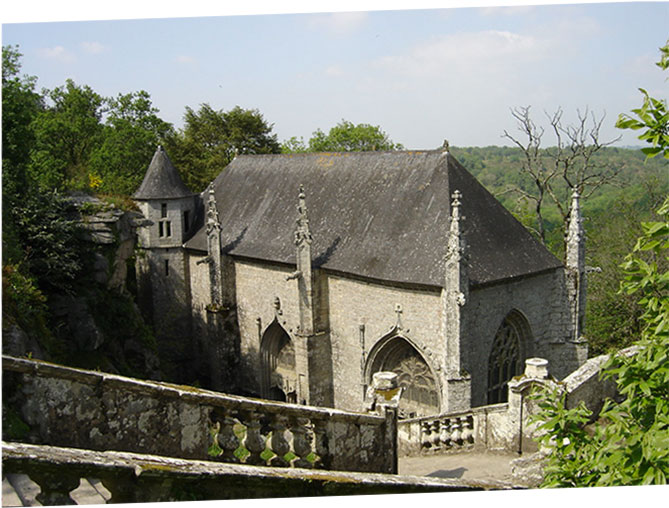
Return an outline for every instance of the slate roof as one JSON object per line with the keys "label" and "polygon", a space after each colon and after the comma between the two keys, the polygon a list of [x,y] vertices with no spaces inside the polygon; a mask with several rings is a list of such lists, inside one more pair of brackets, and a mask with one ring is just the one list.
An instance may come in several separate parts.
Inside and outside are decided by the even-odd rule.
{"label": "slate roof", "polygon": [[[457,189],[463,194],[461,210],[469,254],[469,277],[475,286],[546,271],[562,266],[490,193],[449,154],[441,151],[402,151],[264,155],[241,155],[234,159],[213,182],[222,229],[222,248],[230,255],[295,264],[294,236],[299,186],[304,185],[310,228],[313,237],[312,252],[315,266],[384,281],[444,286],[444,257],[448,238],[451,195]],[[187,248],[206,251],[206,234],[203,227],[186,243]]]}
{"label": "slate roof", "polygon": [[142,183],[132,198],[140,200],[163,199],[172,199],[186,197],[194,194],[187,188],[177,170],[164,150],[162,146],[158,146],[145,175]]}

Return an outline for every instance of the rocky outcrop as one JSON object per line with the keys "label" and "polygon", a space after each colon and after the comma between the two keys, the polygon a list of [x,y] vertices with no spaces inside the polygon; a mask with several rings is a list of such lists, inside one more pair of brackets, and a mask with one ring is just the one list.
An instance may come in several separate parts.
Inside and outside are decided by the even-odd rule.
{"label": "rocky outcrop", "polygon": [[78,195],[71,197],[75,205],[79,209],[81,230],[83,239],[97,246],[99,251],[95,253],[92,267],[94,280],[110,289],[121,293],[126,292],[127,262],[133,255],[136,243],[136,230],[146,222],[140,212],[128,210],[121,210],[105,203],[95,197]]}
{"label": "rocky outcrop", "polygon": [[50,361],[69,362],[73,365],[100,369],[104,371],[158,379],[162,377],[152,335],[142,318],[129,288],[133,282],[129,275],[134,273],[131,262],[136,244],[136,230],[145,220],[137,211],[122,210],[97,198],[83,194],[76,194],[69,197],[73,205],[73,213],[68,218],[79,223],[79,233],[83,269],[69,292],[47,292],[48,314],[47,330],[33,332],[12,323],[3,323],[3,353],[19,357],[29,356]]}

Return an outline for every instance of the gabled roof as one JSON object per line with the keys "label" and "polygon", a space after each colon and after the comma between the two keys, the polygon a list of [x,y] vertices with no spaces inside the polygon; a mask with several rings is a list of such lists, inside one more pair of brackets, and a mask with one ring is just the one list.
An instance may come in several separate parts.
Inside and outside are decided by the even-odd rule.
{"label": "gabled roof", "polygon": [[[469,254],[469,277],[475,286],[546,271],[562,266],[491,194],[448,153],[440,151],[402,151],[267,155],[242,155],[234,159],[212,183],[222,228],[222,248],[229,255],[295,264],[294,236],[299,186],[304,185],[310,228],[313,237],[312,252],[315,266],[379,280],[439,286],[444,284],[444,257],[447,244],[452,193],[458,189],[462,194],[461,214],[466,218],[462,221]],[[206,232],[202,228],[186,244],[186,248],[207,251]]]}
{"label": "gabled roof", "polygon": [[163,199],[172,199],[186,197],[194,194],[187,188],[177,170],[164,150],[162,146],[158,146],[145,175],[142,183],[132,198],[140,200]]}

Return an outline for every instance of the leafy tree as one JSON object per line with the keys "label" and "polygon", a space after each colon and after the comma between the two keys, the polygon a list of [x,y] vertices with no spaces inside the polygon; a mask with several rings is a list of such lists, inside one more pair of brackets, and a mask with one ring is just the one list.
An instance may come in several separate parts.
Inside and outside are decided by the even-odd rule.
{"label": "leafy tree", "polygon": [[356,125],[343,119],[340,123],[330,129],[327,135],[319,129],[314,132],[308,143],[308,151],[313,152],[338,151],[381,151],[400,150],[404,148],[401,144],[392,142],[384,131],[378,126],[374,126],[367,124],[360,124]]}
{"label": "leafy tree", "polygon": [[303,153],[309,151],[307,146],[306,146],[302,137],[299,138],[294,136],[289,139],[281,143],[281,153]]}
{"label": "leafy tree", "polygon": [[34,141],[34,134],[31,127],[31,122],[43,109],[43,99],[35,90],[36,76],[19,76],[21,67],[20,60],[21,55],[16,46],[3,46],[2,83],[2,154],[3,176],[3,190],[10,190],[14,192],[25,187],[28,183],[26,172],[26,167]]}
{"label": "leafy tree", "polygon": [[[659,100],[649,96],[645,89],[639,88],[643,95],[643,103],[641,107],[631,111],[637,118],[624,114],[619,116],[616,126],[623,129],[644,130],[637,138],[644,141],[652,145],[641,150],[649,159],[663,153],[664,158],[669,159],[669,112],[666,99]],[[661,60],[655,64],[665,71],[669,68],[669,40],[661,49]]]}
{"label": "leafy tree", "polygon": [[2,248],[4,261],[18,263],[22,258],[22,253],[18,245],[16,229],[10,212],[21,199],[30,183],[27,169],[35,139],[31,124],[33,120],[43,109],[42,97],[35,91],[36,78],[31,76],[20,76],[20,53],[17,46],[3,46],[2,81],[2,195],[3,199],[2,216]]}
{"label": "leafy tree", "polygon": [[36,147],[32,154],[31,169],[32,175],[42,189],[89,188],[88,169],[89,157],[102,140],[103,126],[101,122],[103,111],[104,101],[102,97],[87,86],[78,86],[73,81],[68,79],[65,85],[48,92],[47,96],[52,101],[52,105],[39,114],[32,123],[36,138]]}
{"label": "leafy tree", "polygon": [[669,270],[658,269],[658,259],[669,260],[669,197],[658,211],[661,220],[642,223],[643,234],[624,263],[625,279],[621,286],[621,292],[636,295],[643,310],[641,338],[635,344],[638,348],[637,353],[627,356],[613,354],[603,367],[603,378],[615,380],[618,391],[625,399],[619,403],[607,400],[591,434],[583,428],[592,414],[582,405],[573,409],[566,409],[564,394],[548,393],[539,405],[541,410],[537,416],[541,429],[547,432],[539,440],[551,451],[545,471],[544,486],[555,487],[666,484],[669,470]]}
{"label": "leafy tree", "polygon": [[258,110],[247,110],[237,106],[229,111],[215,110],[208,104],[202,104],[197,112],[187,106],[184,117],[185,125],[183,129],[166,138],[166,147],[171,158],[180,172],[187,186],[194,192],[199,192],[238,154],[256,154],[279,153],[281,149],[275,134],[271,134],[272,125],[267,123]]}
{"label": "leafy tree", "polygon": [[[551,450],[545,472],[544,486],[591,486],[657,484],[666,484],[669,473],[669,196],[658,211],[659,220],[642,222],[642,234],[622,266],[624,278],[619,291],[623,295],[635,295],[643,312],[639,319],[641,326],[640,339],[635,342],[638,351],[630,355],[613,354],[602,368],[602,377],[616,381],[618,393],[625,398],[619,404],[607,399],[591,434],[585,431],[584,426],[592,414],[583,406],[566,410],[563,394],[554,393],[546,395],[537,418],[540,423],[539,428],[546,432],[539,440]],[[648,138],[646,134],[667,128],[667,116],[642,118],[648,130],[640,135],[660,150],[645,152],[648,158],[663,152],[669,147],[669,141],[666,137]],[[665,45],[660,66],[666,69],[669,65],[669,51]],[[621,128],[634,128],[623,121]],[[649,96],[644,93],[644,104]]]}
{"label": "leafy tree", "polygon": [[153,106],[149,95],[145,90],[133,93],[120,94],[115,98],[105,99],[108,110],[105,124],[102,131],[102,142],[91,152],[89,168],[89,185],[93,190],[105,193],[131,195],[140,185],[148,164],[156,147],[172,130],[172,125],[157,117],[158,109]]}
{"label": "leafy tree", "polygon": [[78,223],[72,219],[73,211],[71,202],[59,195],[56,191],[27,193],[20,203],[16,204],[11,210],[21,248],[24,256],[22,262],[26,264],[29,272],[35,276],[40,288],[48,290],[57,290],[66,291],[70,290],[73,282],[79,274],[82,264],[82,251],[78,233]]}

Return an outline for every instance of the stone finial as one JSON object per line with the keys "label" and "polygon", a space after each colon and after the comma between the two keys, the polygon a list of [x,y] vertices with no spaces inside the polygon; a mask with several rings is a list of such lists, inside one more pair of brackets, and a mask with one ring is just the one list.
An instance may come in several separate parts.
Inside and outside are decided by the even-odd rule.
{"label": "stone finial", "polygon": [[582,251],[583,247],[584,235],[582,225],[582,218],[580,208],[580,196],[577,189],[574,189],[570,211],[570,216],[567,237],[567,265],[576,267],[581,264],[584,260],[579,259],[584,253]]}
{"label": "stone finial", "polygon": [[300,185],[298,199],[298,205],[297,209],[298,213],[298,218],[296,221],[297,227],[295,233],[295,243],[298,247],[304,243],[311,244],[312,238],[309,227],[309,223],[306,204],[306,198],[303,185]]}
{"label": "stone finial", "polygon": [[384,408],[397,408],[403,389],[399,384],[399,379],[396,373],[388,371],[380,371],[373,374],[372,378],[372,382],[367,391],[368,407],[368,411],[380,413],[384,411]]}
{"label": "stone finial", "polygon": [[442,146],[442,151],[447,153],[449,150],[449,141],[446,139],[444,139]]}
{"label": "stone finial", "polygon": [[220,231],[221,228],[213,186],[209,186],[209,194],[207,210],[206,218],[207,216],[206,231],[207,235],[211,234],[214,230]]}
{"label": "stone finial", "polygon": [[402,330],[401,315],[403,311],[401,304],[397,303],[395,307],[395,312],[397,316],[396,328],[399,330]]}
{"label": "stone finial", "polygon": [[542,379],[548,379],[548,360],[541,358],[534,357],[525,360],[525,370],[524,375],[529,378]]}
{"label": "stone finial", "polygon": [[461,230],[460,221],[465,219],[460,214],[461,199],[462,195],[460,191],[456,190],[452,195],[451,212],[450,227],[446,258],[447,260],[457,256],[457,259],[461,259],[464,254],[465,245]]}

